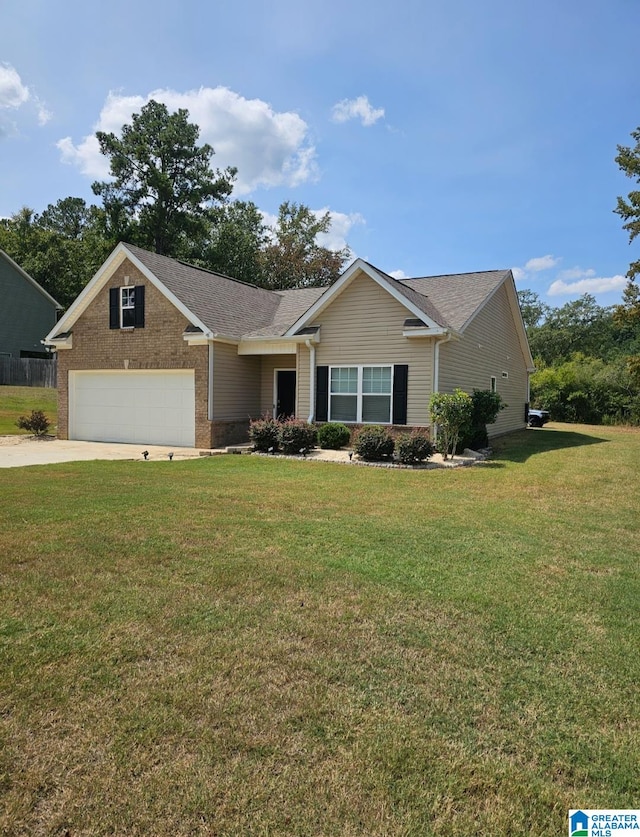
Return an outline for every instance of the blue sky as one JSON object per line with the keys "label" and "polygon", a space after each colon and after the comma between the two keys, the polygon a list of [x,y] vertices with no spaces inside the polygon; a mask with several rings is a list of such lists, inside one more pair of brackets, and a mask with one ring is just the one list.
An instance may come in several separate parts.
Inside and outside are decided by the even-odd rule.
{"label": "blue sky", "polygon": [[633,144],[629,133],[640,125],[638,46],[640,3],[634,0],[538,0],[535,4],[501,0],[326,0],[322,3],[246,0],[127,0],[63,0],[2,0],[0,31],[0,216],[9,216],[25,205],[38,211],[71,194],[92,201],[91,182],[107,174],[93,138],[96,128],[116,131],[152,97],[174,109],[185,107],[215,150],[214,165],[239,167],[235,196],[253,200],[270,217],[284,199],[333,213],[332,245],[348,242],[353,252],[396,276],[416,276],[513,267],[519,287],[534,290],[556,307],[589,291],[603,306],[620,302],[626,270],[638,253],[612,209],[635,185],[616,168],[616,146]]}

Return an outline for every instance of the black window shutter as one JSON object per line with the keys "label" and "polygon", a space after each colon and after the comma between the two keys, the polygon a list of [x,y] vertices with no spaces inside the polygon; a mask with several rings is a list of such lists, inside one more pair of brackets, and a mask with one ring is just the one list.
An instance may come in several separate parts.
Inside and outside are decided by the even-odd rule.
{"label": "black window shutter", "polygon": [[329,374],[329,366],[318,366],[316,369],[316,392],[315,415],[316,421],[328,421]]}
{"label": "black window shutter", "polygon": [[135,286],[135,291],[134,302],[135,306],[134,311],[134,326],[137,328],[143,328],[145,324],[145,286]]}
{"label": "black window shutter", "polygon": [[110,329],[116,329],[120,328],[120,306],[119,302],[120,288],[111,288],[109,292],[109,315]]}
{"label": "black window shutter", "polygon": [[392,423],[395,425],[406,425],[407,421],[407,404],[408,382],[408,364],[398,364],[394,366],[393,389],[393,404]]}

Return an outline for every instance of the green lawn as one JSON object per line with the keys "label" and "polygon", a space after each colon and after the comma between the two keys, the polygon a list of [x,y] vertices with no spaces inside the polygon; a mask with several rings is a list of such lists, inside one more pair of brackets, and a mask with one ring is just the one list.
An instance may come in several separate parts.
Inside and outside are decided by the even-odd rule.
{"label": "green lawn", "polygon": [[57,390],[52,388],[0,386],[0,435],[24,434],[26,431],[18,429],[16,425],[17,419],[22,416],[29,416],[33,410],[42,410],[50,421],[51,427],[50,432],[55,432],[55,427],[57,423]]}
{"label": "green lawn", "polygon": [[640,431],[554,425],[503,440],[490,463],[451,471],[403,471],[230,455],[179,462],[102,462],[0,470],[0,832],[7,835],[363,835],[549,835],[566,834],[568,808],[636,808],[639,803],[639,577]]}

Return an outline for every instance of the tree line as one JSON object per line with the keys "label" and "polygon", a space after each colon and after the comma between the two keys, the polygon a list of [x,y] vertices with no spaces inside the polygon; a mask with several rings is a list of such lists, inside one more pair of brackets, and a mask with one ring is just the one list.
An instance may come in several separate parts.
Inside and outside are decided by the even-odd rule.
{"label": "tree line", "polygon": [[640,424],[640,327],[626,304],[608,307],[599,306],[592,295],[586,294],[557,308],[549,307],[531,290],[518,292],[524,322],[537,371],[531,376],[531,406],[547,408],[553,420],[585,423]]}
{"label": "tree line", "polygon": [[213,148],[207,144],[198,145],[199,127],[189,122],[187,110],[170,113],[165,105],[151,100],[122,130],[120,134],[96,132],[101,152],[109,161],[111,180],[92,183],[92,191],[101,201],[93,205],[78,197],[64,197],[39,213],[26,206],[10,218],[0,220],[0,247],[64,307],[68,307],[120,240],[270,289],[327,285],[337,279],[350,255],[348,246],[335,251],[318,243],[318,237],[331,230],[330,213],[318,216],[305,205],[287,201],[281,203],[275,224],[268,224],[254,202],[231,199],[237,170],[231,166],[222,171],[212,169]]}

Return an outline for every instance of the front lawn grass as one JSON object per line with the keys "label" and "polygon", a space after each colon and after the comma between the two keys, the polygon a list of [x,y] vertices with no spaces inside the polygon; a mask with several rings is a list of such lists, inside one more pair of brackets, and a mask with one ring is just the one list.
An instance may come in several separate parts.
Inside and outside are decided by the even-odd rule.
{"label": "front lawn grass", "polygon": [[16,422],[20,416],[29,416],[33,410],[42,410],[50,421],[49,433],[54,433],[57,422],[57,390],[52,388],[4,386],[0,386],[0,435],[16,435],[28,433],[27,431],[17,428]]}
{"label": "front lawn grass", "polygon": [[416,835],[556,835],[566,833],[568,808],[638,808],[640,640],[638,605],[640,431],[557,425],[504,439],[488,464],[451,471],[403,471],[241,456],[214,457],[182,462],[89,462],[0,470],[0,830],[6,835]]}

